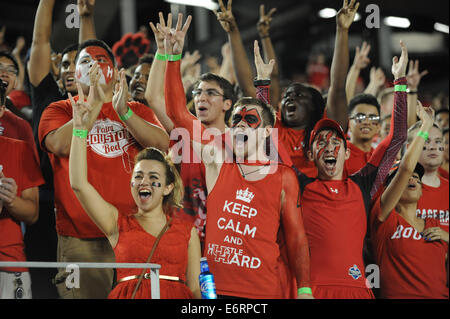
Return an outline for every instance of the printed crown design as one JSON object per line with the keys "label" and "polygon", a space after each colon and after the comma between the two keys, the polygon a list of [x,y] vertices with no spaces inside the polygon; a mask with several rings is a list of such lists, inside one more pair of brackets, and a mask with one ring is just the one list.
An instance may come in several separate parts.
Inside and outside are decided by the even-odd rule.
{"label": "printed crown design", "polygon": [[245,190],[240,190],[236,191],[236,199],[238,199],[244,201],[248,203],[250,203],[254,197],[255,196],[254,193],[250,192],[247,187]]}

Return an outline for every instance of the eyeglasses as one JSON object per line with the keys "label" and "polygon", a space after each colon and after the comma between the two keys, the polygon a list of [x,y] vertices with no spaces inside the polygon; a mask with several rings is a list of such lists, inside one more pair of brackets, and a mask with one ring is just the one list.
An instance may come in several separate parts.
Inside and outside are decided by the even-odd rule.
{"label": "eyeglasses", "polygon": [[354,119],[357,123],[361,123],[363,122],[367,119],[373,123],[378,124],[380,121],[380,116],[378,115],[371,114],[367,115],[363,113],[358,113],[348,119]]}
{"label": "eyeglasses", "polygon": [[6,65],[6,66],[2,64],[0,64],[0,72],[6,71],[8,73],[13,75],[17,75],[18,71],[17,70],[14,66],[8,65],[10,66]]}
{"label": "eyeglasses", "polygon": [[195,97],[199,96],[204,92],[208,97],[219,96],[224,96],[224,94],[222,94],[216,90],[214,89],[208,89],[204,91],[200,89],[197,89],[192,91],[192,95]]}

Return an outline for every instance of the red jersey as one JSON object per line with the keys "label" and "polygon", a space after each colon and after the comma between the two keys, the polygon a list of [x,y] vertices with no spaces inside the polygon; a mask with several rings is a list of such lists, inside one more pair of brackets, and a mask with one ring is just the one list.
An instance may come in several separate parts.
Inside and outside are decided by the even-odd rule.
{"label": "red jersey", "polygon": [[6,109],[3,115],[0,119],[0,136],[3,136],[15,139],[26,141],[32,149],[37,159],[38,157],[37,150],[31,126],[28,122]]}
{"label": "red jersey", "polygon": [[[130,192],[129,185],[134,164],[134,158],[142,148],[127,130],[125,125],[119,118],[110,101],[104,104],[87,138],[87,157],[88,179],[103,198],[121,211],[134,211],[135,203]],[[49,152],[49,156],[54,172],[55,202],[56,214],[56,226],[58,234],[80,238],[89,238],[104,237],[103,233],[92,221],[83,209],[71,188],[69,178],[69,157],[61,158]],[[39,125],[39,140],[45,150],[44,140],[47,134],[63,125],[72,119],[72,107],[69,99],[51,103],[44,112]],[[148,122],[161,126],[153,112],[143,104],[136,102],[128,102],[128,106],[139,116]]]}
{"label": "red jersey", "polygon": [[445,170],[441,167],[439,167],[438,172],[440,176],[448,180],[449,180],[449,172]]}
{"label": "red jersey", "polygon": [[[38,164],[33,154],[31,147],[25,142],[0,136],[0,163],[3,167],[3,172],[6,177],[14,179],[17,185],[17,196],[21,196],[22,191],[34,187],[41,185],[44,183]],[[0,213],[0,261],[26,261],[26,257],[24,251],[24,246],[23,237],[19,221],[15,220],[8,212],[4,205]],[[27,268],[0,268],[3,270],[17,272],[27,271]]]}
{"label": "red jersey", "polygon": [[16,108],[20,109],[26,106],[31,106],[31,101],[30,97],[25,91],[21,90],[12,90],[8,96],[11,100]]}
{"label": "red jersey", "polygon": [[347,145],[349,150],[350,150],[350,158],[345,161],[344,170],[344,175],[345,173],[347,177],[355,173],[363,167],[364,167],[369,160],[373,153],[373,147],[369,152],[365,152],[360,149],[349,141],[347,141]]}
{"label": "red jersey", "polygon": [[[219,174],[216,184],[209,195],[207,203],[208,215],[206,230],[205,252],[211,271],[215,277],[216,289],[218,294],[228,295],[249,298],[281,298],[283,294],[283,285],[280,278],[284,270],[279,264],[280,248],[277,242],[277,236],[280,226],[280,213],[281,201],[280,196],[282,183],[281,178],[282,174],[278,172],[268,175],[260,181],[248,181],[243,178],[236,163],[224,163]],[[279,164],[278,170],[291,168]]]}
{"label": "red jersey", "polygon": [[449,233],[449,181],[443,177],[439,177],[441,183],[439,187],[434,187],[422,184],[422,195],[418,202],[417,207],[417,216],[421,216],[423,218],[427,218],[438,219],[440,223],[440,227]]}
{"label": "red jersey", "polygon": [[[385,179],[402,145],[406,139],[407,131],[406,121],[407,111],[407,98],[405,92],[394,92],[394,109],[392,113],[390,133],[375,150],[367,163],[356,173],[343,179],[329,181],[310,178],[302,174],[298,175],[302,196],[303,219],[309,243],[311,260],[311,281],[313,287],[329,286],[350,287],[369,289],[366,283],[363,251],[367,228],[367,219],[369,215],[372,200]],[[397,79],[396,84],[406,84],[406,78]],[[322,296],[316,294],[315,298],[326,298],[326,294]]]}
{"label": "red jersey", "polygon": [[[372,241],[377,262],[380,268],[380,286],[382,298],[397,299],[429,298],[434,299],[448,299],[450,290],[446,287],[447,277],[445,257],[448,250],[448,244],[443,241],[426,241],[418,231],[413,227],[399,214],[393,209],[386,221],[380,222],[377,217],[381,212],[380,197],[371,210]],[[440,224],[434,219],[425,219],[425,228],[436,227]]]}
{"label": "red jersey", "polygon": [[298,130],[286,127],[282,124],[281,119],[278,112],[276,123],[274,127],[278,129],[278,136],[279,140],[286,150],[294,166],[304,174],[310,177],[317,177],[317,169],[313,161],[310,161],[305,155],[303,151],[303,146],[305,134],[304,130]]}

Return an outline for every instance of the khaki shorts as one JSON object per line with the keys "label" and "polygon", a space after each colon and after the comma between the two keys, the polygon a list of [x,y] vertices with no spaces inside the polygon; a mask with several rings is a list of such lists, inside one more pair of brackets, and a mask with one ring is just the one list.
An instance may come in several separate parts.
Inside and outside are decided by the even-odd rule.
{"label": "khaki shorts", "polygon": [[0,299],[32,299],[31,284],[31,278],[29,272],[8,272],[0,271]]}
{"label": "khaki shorts", "polygon": [[[106,299],[112,289],[114,273],[114,269],[78,268],[79,272],[74,270],[70,267],[59,269],[55,278],[55,282],[59,296],[64,299]],[[104,238],[83,239],[67,236],[58,235],[58,241],[57,260],[60,262],[72,262],[76,265],[76,262],[95,262],[99,263],[108,262],[115,262],[115,257],[114,252],[108,240]]]}

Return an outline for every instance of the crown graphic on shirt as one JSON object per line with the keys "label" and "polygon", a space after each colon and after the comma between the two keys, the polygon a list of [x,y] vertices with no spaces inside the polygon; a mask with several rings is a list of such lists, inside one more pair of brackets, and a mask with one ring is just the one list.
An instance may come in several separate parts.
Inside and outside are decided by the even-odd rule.
{"label": "crown graphic on shirt", "polygon": [[236,199],[238,199],[244,201],[248,203],[250,203],[254,197],[255,196],[254,193],[250,192],[247,187],[245,190],[240,190],[236,191]]}

